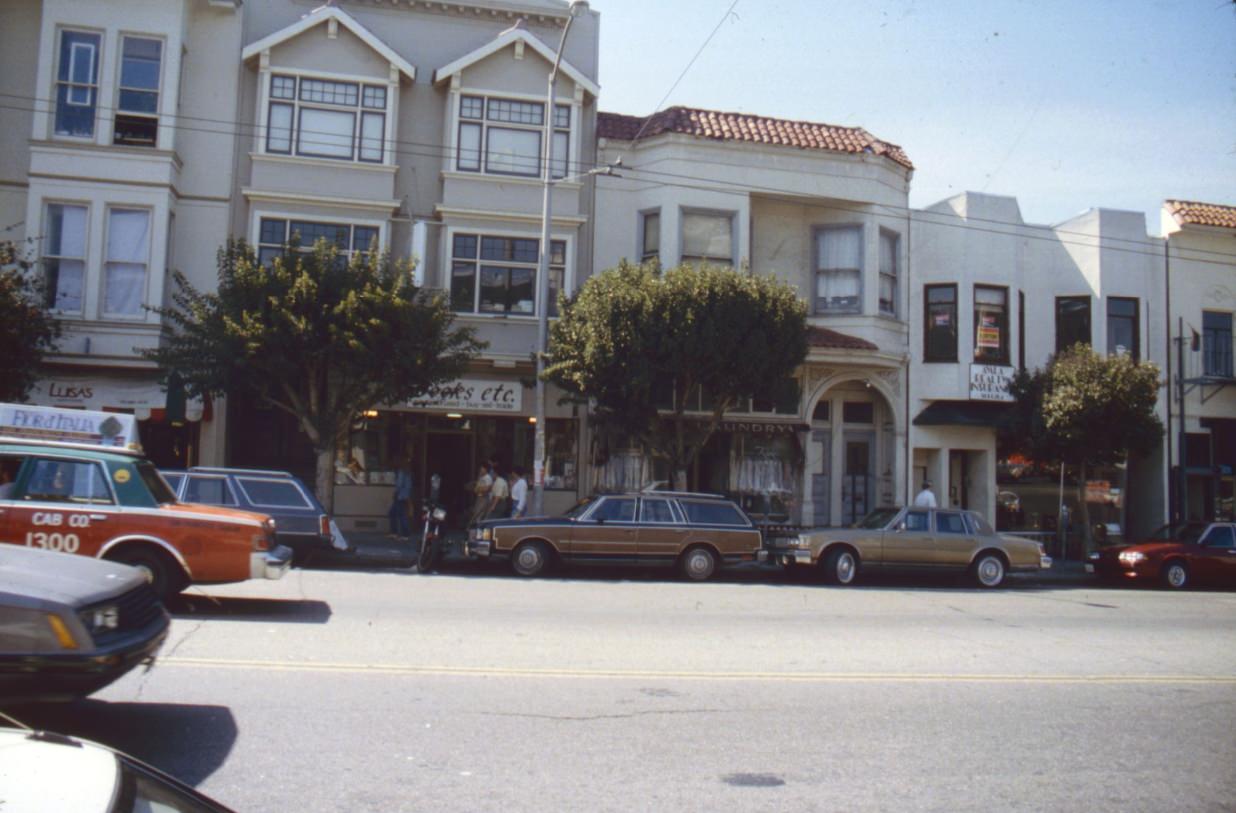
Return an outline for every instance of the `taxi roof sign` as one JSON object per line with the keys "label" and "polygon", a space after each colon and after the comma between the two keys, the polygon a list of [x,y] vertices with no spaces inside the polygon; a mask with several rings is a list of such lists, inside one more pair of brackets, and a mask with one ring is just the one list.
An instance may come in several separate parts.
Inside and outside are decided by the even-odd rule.
{"label": "taxi roof sign", "polygon": [[135,416],[125,414],[7,403],[0,403],[0,436],[19,438],[79,443],[141,451]]}

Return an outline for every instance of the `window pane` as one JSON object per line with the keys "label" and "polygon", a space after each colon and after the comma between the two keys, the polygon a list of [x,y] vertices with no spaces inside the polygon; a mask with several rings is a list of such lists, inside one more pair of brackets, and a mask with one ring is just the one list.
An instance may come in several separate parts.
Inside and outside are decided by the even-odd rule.
{"label": "window pane", "polygon": [[895,315],[896,311],[896,276],[881,273],[880,277],[879,298],[879,304],[880,312],[889,315]]}
{"label": "window pane", "polygon": [[540,103],[522,102],[500,99],[490,99],[488,103],[488,117],[490,121],[495,121],[533,125],[543,125],[544,106]]}
{"label": "window pane", "polygon": [[[370,251],[374,245],[374,241],[379,238],[379,229],[376,227],[370,227],[356,226],[353,230],[353,240],[352,247],[353,251],[366,252]],[[376,246],[380,250],[381,246]]]}
{"label": "window pane", "polygon": [[564,129],[570,128],[571,107],[567,105],[556,105],[554,115],[554,127]]}
{"label": "window pane", "polygon": [[948,512],[937,512],[936,517],[936,531],[940,533],[959,534],[965,534],[966,530],[964,522],[961,514]]}
{"label": "window pane", "polygon": [[880,232],[880,273],[896,275],[896,260],[897,236],[887,232]]}
{"label": "window pane", "polygon": [[186,502],[213,505],[236,505],[235,501],[224,479],[215,477],[190,476],[183,499]]}
{"label": "window pane", "polygon": [[641,521],[648,523],[674,523],[674,517],[668,500],[658,499],[643,499],[641,505]]}
{"label": "window pane", "polygon": [[97,464],[80,462],[44,460],[36,460],[29,477],[27,492],[29,497],[38,500],[100,504],[108,504],[112,502],[109,491]]}
{"label": "window pane", "polygon": [[481,119],[483,115],[484,100],[480,97],[466,96],[461,99],[461,107],[460,114],[462,118]]}
{"label": "window pane", "polygon": [[1107,335],[1109,356],[1127,354],[1137,361],[1139,348],[1138,333],[1138,303],[1137,299],[1119,298],[1110,298],[1108,302]]}
{"label": "window pane", "polygon": [[297,486],[293,483],[286,481],[247,479],[238,479],[237,483],[254,505],[261,506],[307,508],[311,507]]}
{"label": "window pane", "polygon": [[1091,344],[1090,313],[1090,297],[1058,297],[1056,303],[1056,352],[1061,352],[1079,343]]}
{"label": "window pane", "polygon": [[953,362],[957,361],[957,329],[956,288],[952,286],[927,286],[925,290],[925,341],[924,356],[926,361]]}
{"label": "window pane", "polygon": [[475,309],[476,267],[473,263],[463,263],[455,262],[452,267],[450,287],[451,293],[451,306],[454,311],[471,312]]}
{"label": "window pane", "polygon": [[66,313],[81,313],[82,307],[84,264],[83,260],[58,259],[44,259],[44,272],[46,280],[46,307]]}
{"label": "window pane", "polygon": [[510,272],[509,309],[511,313],[530,314],[535,312],[534,303],[535,293],[534,289],[535,273],[534,269],[518,268],[511,268]]}
{"label": "window pane", "polygon": [[824,270],[817,273],[817,309],[827,311],[858,311],[861,307],[861,285],[860,272],[856,270]]}
{"label": "window pane", "polygon": [[119,96],[119,109],[127,112],[157,114],[158,93],[147,91],[121,90]]}
{"label": "window pane", "polygon": [[282,220],[270,219],[263,218],[260,222],[259,239],[259,243],[268,244],[281,245],[285,242],[286,236],[286,228],[287,222]]}
{"label": "window pane", "polygon": [[367,161],[381,162],[383,157],[385,114],[363,113],[361,123],[361,133],[359,159]]}
{"label": "window pane", "polygon": [[479,171],[481,167],[481,124],[460,124],[459,140],[458,169],[466,171]]}
{"label": "window pane", "polygon": [[818,269],[859,269],[861,253],[860,228],[845,228],[843,229],[828,229],[820,231],[817,236]]}
{"label": "window pane", "polygon": [[273,152],[287,153],[291,152],[292,137],[293,105],[275,103],[270,105],[270,110],[268,124],[268,133],[267,150]]}
{"label": "window pane", "polygon": [[603,520],[609,522],[635,522],[635,513],[636,503],[635,499],[619,498],[607,498],[598,507],[590,519]]}
{"label": "window pane", "polygon": [[113,209],[109,211],[108,224],[107,259],[111,261],[145,263],[148,257],[150,238],[149,232],[150,212],[143,210],[133,210]]}
{"label": "window pane", "polygon": [[267,268],[272,267],[275,259],[282,256],[283,252],[283,248],[269,247],[260,247],[258,254],[259,264]]}
{"label": "window pane", "polygon": [[660,235],[660,212],[646,213],[643,217],[642,258],[647,259],[659,255]]}
{"label": "window pane", "polygon": [[84,258],[85,252],[86,216],[87,212],[86,207],[57,204],[50,204],[48,208],[47,239],[45,254],[53,256]]}
{"label": "window pane", "polygon": [[746,520],[733,505],[726,503],[682,502],[681,505],[685,512],[689,522],[696,524],[728,525],[730,526],[747,525]]}
{"label": "window pane", "polygon": [[564,178],[568,175],[569,152],[569,139],[567,133],[555,132],[553,136],[553,157],[551,163],[554,178]]}
{"label": "window pane", "polygon": [[293,221],[290,225],[290,230],[301,246],[309,249],[320,239],[325,239],[328,243],[332,243],[343,251],[348,250],[350,243],[350,227],[346,224],[317,223],[298,221]]}
{"label": "window pane", "polygon": [[974,312],[975,333],[974,338],[974,357],[976,361],[995,364],[1003,364],[1008,362],[1008,331],[1007,292],[1002,289],[976,286],[974,290],[975,307]]}
{"label": "window pane", "polygon": [[492,172],[533,176],[537,175],[540,163],[541,143],[541,136],[538,131],[526,130],[515,130],[493,127],[487,131],[486,158],[486,170]]}
{"label": "window pane", "polygon": [[387,90],[383,87],[366,85],[363,90],[362,105],[367,108],[380,109],[384,110],[386,106],[386,96]]}
{"label": "window pane", "polygon": [[870,402],[843,402],[843,423],[870,424],[874,423],[874,405]]}
{"label": "window pane", "polygon": [[478,240],[475,235],[459,234],[455,234],[453,241],[453,248],[452,255],[456,258],[477,258],[477,251]]}
{"label": "window pane", "polygon": [[280,76],[273,76],[271,82],[271,98],[295,100],[296,81],[294,77]]}
{"label": "window pane", "polygon": [[354,153],[352,145],[355,117],[353,113],[302,108],[300,112],[300,123],[298,137],[298,150],[300,154],[350,159]]}
{"label": "window pane", "polygon": [[1203,375],[1220,377],[1233,377],[1233,351],[1232,314],[1208,311],[1203,313]]}
{"label": "window pane", "polygon": [[551,240],[550,261],[550,265],[563,265],[566,261],[566,246],[565,241],[557,240]]}
{"label": "window pane", "polygon": [[682,253],[684,257],[718,259],[727,262],[732,262],[732,217],[728,215],[718,215],[687,212],[683,216],[683,242]]}
{"label": "window pane", "polygon": [[157,91],[159,87],[160,64],[162,43],[158,40],[130,37],[125,37],[121,73],[121,86],[127,88]]}
{"label": "window pane", "polygon": [[104,309],[105,313],[128,316],[141,316],[145,289],[146,266],[137,264],[109,262],[106,268],[106,285]]}
{"label": "window pane", "polygon": [[311,79],[301,79],[300,96],[302,101],[351,106],[356,106],[358,99],[358,84]]}
{"label": "window pane", "polygon": [[488,266],[483,266],[480,273],[480,311],[505,313],[507,309],[510,269]]}
{"label": "window pane", "polygon": [[57,79],[80,84],[95,84],[97,79],[97,56],[100,39],[98,34],[73,31],[61,31],[60,62]]}

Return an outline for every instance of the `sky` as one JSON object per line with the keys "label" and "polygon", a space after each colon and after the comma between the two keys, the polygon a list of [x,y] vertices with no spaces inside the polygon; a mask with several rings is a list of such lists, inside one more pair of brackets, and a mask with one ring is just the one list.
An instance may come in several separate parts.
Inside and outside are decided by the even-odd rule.
{"label": "sky", "polygon": [[1027,223],[1054,224],[1094,207],[1146,212],[1148,233],[1160,233],[1159,214],[1164,198],[1236,204],[1236,3],[1231,0],[1120,0],[1116,2],[1040,0],[869,0],[741,0],[668,99],[659,103],[735,0],[591,0],[600,16],[600,110],[643,115],[676,104],[865,128],[878,138],[902,145],[915,165],[909,203],[918,209],[967,190],[1015,196]]}

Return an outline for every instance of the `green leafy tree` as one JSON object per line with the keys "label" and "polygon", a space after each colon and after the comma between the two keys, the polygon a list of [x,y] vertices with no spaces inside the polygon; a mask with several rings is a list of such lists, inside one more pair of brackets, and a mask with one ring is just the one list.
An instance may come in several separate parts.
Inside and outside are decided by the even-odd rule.
{"label": "green leafy tree", "polygon": [[61,334],[61,323],[45,308],[45,288],[43,279],[29,253],[11,241],[0,241],[0,401],[23,402],[38,378],[39,367],[45,354],[54,351]]}
{"label": "green leafy tree", "polygon": [[163,343],[144,354],[158,363],[165,378],[178,373],[190,395],[249,395],[294,417],[317,456],[316,491],[328,510],[333,509],[334,455],[356,416],[367,408],[409,400],[458,375],[482,347],[470,329],[452,327],[453,315],[443,294],[415,287],[409,264],[375,252],[344,262],[335,246],[321,239],[309,254],[291,250],[265,268],[245,241],[233,241],[218,252],[218,292],[200,292],[178,272],[172,307],[159,309],[165,323]]}
{"label": "green leafy tree", "polygon": [[[687,470],[719,425],[724,415],[750,396],[777,393],[807,356],[806,308],[792,287],[772,278],[716,266],[686,265],[662,271],[654,264],[623,264],[589,278],[574,299],[565,299],[550,338],[552,362],[545,377],[578,398],[592,402],[594,416],[605,429],[636,438],[668,460],[677,488],[685,488]],[[690,397],[699,392],[706,394],[710,418],[702,422],[686,417]],[[657,409],[657,387],[667,381],[673,388],[673,410],[664,416]]]}
{"label": "green leafy tree", "polygon": [[1085,493],[1086,469],[1125,462],[1129,455],[1141,456],[1150,453],[1161,441],[1165,430],[1155,411],[1160,384],[1158,367],[1150,362],[1135,363],[1128,355],[1102,356],[1086,344],[1079,344],[1053,357],[1044,368],[1018,373],[1010,388],[1016,400],[1012,418],[1003,433],[1002,445],[1012,451],[1021,451],[1040,463],[1071,464],[1078,470],[1078,499],[1086,548],[1091,547],[1091,531]]}

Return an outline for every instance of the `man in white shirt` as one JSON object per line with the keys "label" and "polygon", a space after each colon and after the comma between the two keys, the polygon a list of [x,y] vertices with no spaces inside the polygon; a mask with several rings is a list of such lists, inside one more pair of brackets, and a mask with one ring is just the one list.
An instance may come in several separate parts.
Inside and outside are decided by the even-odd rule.
{"label": "man in white shirt", "polygon": [[511,518],[519,518],[525,515],[527,507],[527,497],[528,485],[524,475],[525,473],[522,467],[516,466],[511,470],[516,479],[511,488],[512,511]]}
{"label": "man in white shirt", "polygon": [[925,480],[922,485],[922,489],[915,498],[913,505],[916,507],[937,508],[937,502],[933,492],[931,490],[931,482]]}

